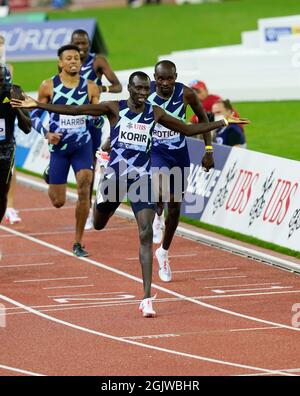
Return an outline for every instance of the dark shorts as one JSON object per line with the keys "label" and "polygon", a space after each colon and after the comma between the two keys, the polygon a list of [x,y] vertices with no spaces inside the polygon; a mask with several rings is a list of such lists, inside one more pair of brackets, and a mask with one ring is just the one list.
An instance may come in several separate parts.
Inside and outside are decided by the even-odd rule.
{"label": "dark shorts", "polygon": [[135,214],[144,209],[148,209],[155,210],[155,204],[151,200],[151,179],[149,175],[144,176],[134,181],[126,179],[127,177],[120,178],[115,175],[110,178],[108,178],[106,174],[98,187],[96,199],[97,199],[97,210],[103,213],[111,213],[116,211],[123,200],[129,199],[132,209]]}
{"label": "dark shorts", "polygon": [[93,170],[93,163],[92,142],[90,139],[87,143],[81,144],[69,144],[63,149],[57,146],[53,146],[53,150],[54,151],[50,150],[50,156],[49,179],[49,184],[66,184],[70,166],[72,166],[75,174],[81,170],[86,169]]}
{"label": "dark shorts", "polygon": [[190,165],[190,160],[188,150],[186,146],[181,149],[175,150],[160,150],[158,145],[158,147],[153,147],[151,153],[151,169],[153,174],[158,172],[163,174],[167,176],[168,181],[169,185],[169,190],[171,194],[180,193],[181,196],[187,188]]}
{"label": "dark shorts", "polygon": [[2,188],[6,189],[7,185],[9,185],[12,173],[13,165],[14,165],[15,149],[15,145],[13,144],[5,144],[0,143],[0,180],[1,190]]}

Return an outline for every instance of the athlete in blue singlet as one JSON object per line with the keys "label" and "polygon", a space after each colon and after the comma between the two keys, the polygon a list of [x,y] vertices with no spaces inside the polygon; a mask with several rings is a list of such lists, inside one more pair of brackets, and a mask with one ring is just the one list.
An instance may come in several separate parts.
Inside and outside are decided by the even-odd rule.
{"label": "athlete in blue singlet", "polygon": [[[94,227],[98,230],[103,229],[119,205],[124,193],[128,193],[138,226],[140,243],[139,254],[142,271],[144,291],[144,297],[140,304],[139,308],[144,317],[152,317],[156,315],[152,305],[151,291],[152,275],[152,251],[153,241],[152,224],[155,212],[154,210],[155,204],[148,199],[152,189],[149,189],[149,181],[151,173],[151,139],[154,124],[158,123],[166,128],[189,136],[207,132],[229,123],[226,119],[212,123],[187,125],[166,113],[162,108],[147,103],[147,99],[150,93],[150,79],[144,72],[135,72],[129,77],[128,89],[130,96],[127,101],[111,101],[103,102],[97,105],[87,105],[75,106],[46,104],[40,103],[29,97],[22,101],[13,101],[13,105],[20,107],[38,108],[67,115],[89,115],[94,116],[107,115],[111,128],[111,154],[106,174],[98,189],[97,199],[94,205]],[[241,119],[228,121],[241,123]]]}
{"label": "athlete in blue singlet", "polygon": [[[152,167],[155,177],[162,173],[160,177],[166,182],[158,181],[160,185],[160,190],[164,189],[164,192],[160,191],[160,202],[157,208],[157,212],[153,225],[154,243],[160,243],[162,239],[162,229],[165,228],[162,244],[155,253],[159,266],[159,276],[161,280],[167,282],[171,281],[172,275],[168,257],[168,250],[170,246],[179,222],[181,202],[186,188],[189,171],[190,161],[185,136],[157,124],[153,133],[152,163]],[[164,109],[167,113],[185,122],[186,106],[190,105],[200,122],[208,123],[208,119],[197,96],[194,91],[181,83],[176,82],[177,76],[175,63],[166,60],[156,63],[154,76],[155,81],[151,83],[151,94],[148,100]],[[210,134],[206,134],[204,138],[207,150],[202,160],[202,165],[207,171],[214,166]],[[166,220],[164,220],[163,209],[165,202],[167,202],[168,210]],[[174,177],[169,177],[172,172],[177,175]],[[176,192],[173,190],[176,186]],[[167,193],[167,197],[163,196]]]}
{"label": "athlete in blue singlet", "polygon": [[[80,50],[81,63],[80,74],[83,78],[96,82],[95,83],[98,87],[100,93],[105,92],[118,93],[122,91],[122,86],[116,75],[109,64],[106,58],[102,55],[90,52],[91,45],[88,34],[85,30],[79,29],[73,32],[71,38],[71,43],[77,46]],[[95,152],[100,148],[102,134],[102,129],[104,122],[104,117],[99,117],[95,118],[91,117],[89,121],[89,131],[91,135],[92,141],[94,164],[94,170],[95,172],[96,160]],[[90,229],[93,227],[92,218],[92,209],[86,223],[85,229]],[[111,85],[103,85],[102,77],[105,76]],[[94,182],[92,180],[90,197],[92,200],[93,186]]]}
{"label": "athlete in blue singlet", "polygon": [[[42,115],[40,110],[35,110],[32,114],[34,128],[41,133],[48,139],[50,155],[49,178],[49,196],[54,206],[58,208],[64,205],[66,198],[66,184],[70,166],[72,166],[76,177],[78,194],[78,200],[76,208],[76,228],[73,252],[76,256],[86,256],[89,254],[82,248],[82,242],[84,227],[89,211],[89,202],[90,186],[92,181],[93,169],[92,143],[90,134],[87,128],[88,118],[84,116],[78,116],[74,117],[50,113],[49,130],[43,126],[41,119]],[[71,45],[61,47],[58,51],[60,73],[52,78],[43,82],[39,90],[39,100],[44,103],[69,104],[75,104],[79,105],[91,103],[98,103],[99,93],[97,86],[93,82],[83,79],[79,74],[81,61],[78,47]]]}

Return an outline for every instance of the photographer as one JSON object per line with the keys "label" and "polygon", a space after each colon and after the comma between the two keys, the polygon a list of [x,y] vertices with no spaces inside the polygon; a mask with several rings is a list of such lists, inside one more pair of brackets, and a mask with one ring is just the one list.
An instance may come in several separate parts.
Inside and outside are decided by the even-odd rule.
{"label": "photographer", "polygon": [[10,72],[6,66],[0,64],[0,170],[1,168],[0,177],[0,223],[5,213],[7,202],[7,196],[10,184],[12,167],[14,162],[15,146],[14,129],[15,121],[17,118],[19,128],[25,133],[29,133],[31,130],[31,121],[28,111],[20,109],[12,108],[10,104],[10,101],[12,97],[21,99],[23,97],[21,87],[12,84]]}

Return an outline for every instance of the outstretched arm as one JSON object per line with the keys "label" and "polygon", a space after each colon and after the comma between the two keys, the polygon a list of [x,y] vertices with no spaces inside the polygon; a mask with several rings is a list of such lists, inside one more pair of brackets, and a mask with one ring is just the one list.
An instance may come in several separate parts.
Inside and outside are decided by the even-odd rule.
{"label": "outstretched arm", "polygon": [[224,120],[219,121],[211,123],[196,124],[190,125],[186,125],[184,122],[169,115],[162,109],[154,105],[154,111],[156,122],[158,122],[162,125],[171,130],[177,132],[179,132],[187,136],[192,136],[194,135],[207,133],[214,129],[216,129],[226,125]]}
{"label": "outstretched arm", "polygon": [[13,99],[11,103],[13,107],[22,108],[38,108],[52,112],[57,113],[68,115],[89,115],[93,116],[106,115],[110,114],[111,110],[109,102],[103,102],[99,104],[73,105],[66,105],[43,103],[39,102],[26,95],[25,100],[21,100]]}
{"label": "outstretched arm", "polygon": [[230,118],[204,124],[200,124],[186,125],[181,121],[167,114],[164,110],[157,106],[153,106],[155,117],[156,122],[159,122],[160,124],[173,131],[181,133],[187,136],[192,136],[198,134],[204,134],[210,132],[211,130],[226,126],[229,124],[248,124],[250,121],[247,119],[230,117]]}

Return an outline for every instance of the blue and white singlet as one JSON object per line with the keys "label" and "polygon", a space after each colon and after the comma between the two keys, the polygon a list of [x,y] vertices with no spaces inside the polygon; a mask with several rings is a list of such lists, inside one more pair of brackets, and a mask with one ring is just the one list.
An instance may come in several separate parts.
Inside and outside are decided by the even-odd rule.
{"label": "blue and white singlet", "polygon": [[[62,138],[60,142],[60,146],[66,144],[72,143],[81,144],[85,144],[91,139],[89,131],[87,129],[87,116],[82,115],[76,116],[65,115],[54,113],[50,113],[50,126],[49,130],[52,132],[58,132],[63,134]],[[64,86],[58,74],[53,77],[53,95],[51,103],[56,104],[81,105],[89,103],[88,88],[87,80],[80,77],[80,81],[77,87],[73,88],[68,88]]]}
{"label": "blue and white singlet", "polygon": [[108,167],[113,168],[117,176],[121,176],[128,175],[135,171],[138,177],[145,175],[150,174],[151,162],[150,152],[152,141],[152,135],[155,123],[153,108],[151,104],[145,102],[145,109],[143,113],[133,113],[128,107],[126,99],[119,101],[119,119],[116,125],[112,127],[110,132],[111,146],[112,150],[110,156]]}
{"label": "blue and white singlet", "polygon": [[[166,111],[170,115],[185,122],[186,117],[185,114],[185,107],[183,97],[184,84],[180,83],[175,83],[174,90],[172,96],[168,99],[164,99],[157,95],[155,82],[151,82],[151,94],[147,100],[153,105],[157,105]],[[184,135],[177,132],[172,131],[161,125],[157,123],[154,129],[153,134],[153,142],[152,155],[158,150],[177,150],[182,148],[186,146],[186,140]]]}
{"label": "blue and white singlet", "polygon": [[94,82],[99,86],[103,85],[102,84],[102,82],[101,78],[98,77],[94,69],[94,66],[93,66],[96,55],[95,53],[89,53],[89,54],[85,63],[81,65],[80,72],[80,74],[84,79],[93,81]]}

